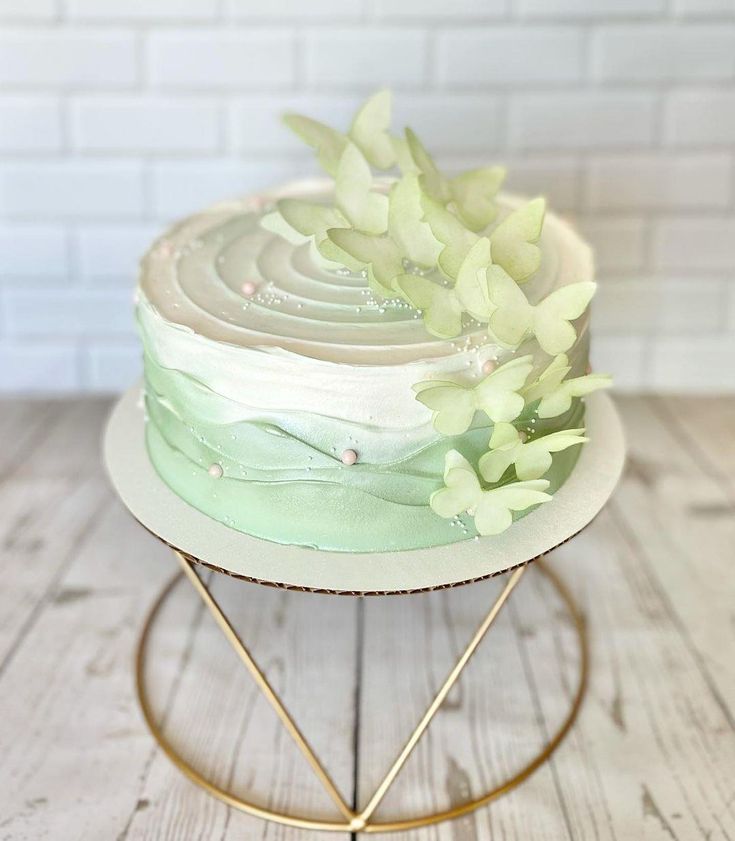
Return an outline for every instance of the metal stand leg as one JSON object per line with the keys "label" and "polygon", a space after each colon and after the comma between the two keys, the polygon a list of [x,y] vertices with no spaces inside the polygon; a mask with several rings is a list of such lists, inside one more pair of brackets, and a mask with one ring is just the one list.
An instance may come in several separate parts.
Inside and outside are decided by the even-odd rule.
{"label": "metal stand leg", "polygon": [[181,577],[178,573],[159,596],[145,623],[137,649],[136,676],[139,702],[148,727],[161,748],[176,766],[192,781],[230,806],[260,818],[304,829],[349,832],[375,833],[411,829],[461,816],[488,803],[521,783],[549,758],[568,732],[578,712],[586,687],[588,664],[586,633],[583,619],[566,587],[540,560],[536,562],[544,575],[548,577],[561,597],[577,631],[580,648],[580,672],[578,686],[566,718],[547,745],[520,771],[480,797],[442,812],[386,822],[372,821],[373,815],[403,767],[408,758],[527,569],[524,565],[511,573],[505,586],[479,625],[472,638],[374,793],[364,808],[355,812],[348,806],[306,739],[218,604],[197,573],[194,564],[179,552],[175,552],[184,573],[207,607],[228,641],[246,667],[342,815],[343,821],[326,821],[272,811],[253,804],[217,786],[184,760],[159,727],[150,704],[145,682],[146,651],[150,633],[159,611]]}

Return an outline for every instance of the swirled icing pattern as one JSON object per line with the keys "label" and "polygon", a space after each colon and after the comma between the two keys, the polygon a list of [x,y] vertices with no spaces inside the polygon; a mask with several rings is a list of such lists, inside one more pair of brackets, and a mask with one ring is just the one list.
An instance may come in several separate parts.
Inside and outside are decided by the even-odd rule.
{"label": "swirled icing pattern", "polygon": [[[428,335],[417,312],[404,302],[376,302],[363,275],[328,269],[308,244],[295,245],[261,227],[260,220],[277,195],[327,196],[327,187],[321,182],[301,182],[269,195],[219,205],[177,224],[143,258],[137,313],[145,354],[148,450],[155,468],[172,489],[196,508],[231,527],[269,540],[338,551],[380,551],[440,545],[476,536],[471,518],[441,519],[428,508],[429,495],[441,485],[445,453],[455,448],[475,462],[485,449],[493,425],[478,418],[463,436],[443,437],[432,427],[430,410],[415,400],[411,385],[426,379],[479,380],[484,362],[530,353],[540,362],[547,359],[533,338],[512,352],[491,343],[482,324],[469,324],[462,336],[449,341]],[[532,303],[562,285],[592,278],[590,251],[564,222],[550,214],[543,229],[541,270],[524,288]],[[548,477],[552,493],[571,471],[579,448],[556,454]],[[577,323],[578,341],[568,354],[575,374],[583,371],[587,362],[586,314]],[[577,401],[567,415],[541,422],[536,431],[580,425],[583,406]],[[340,456],[348,449],[357,452],[357,464],[345,466]],[[501,197],[501,217],[519,203],[511,197]]]}

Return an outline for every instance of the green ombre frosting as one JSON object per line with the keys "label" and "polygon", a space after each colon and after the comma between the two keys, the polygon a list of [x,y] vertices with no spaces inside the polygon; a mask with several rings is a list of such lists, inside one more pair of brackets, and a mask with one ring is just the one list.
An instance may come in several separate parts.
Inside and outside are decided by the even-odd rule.
{"label": "green ombre frosting", "polygon": [[[271,541],[330,550],[364,552],[408,549],[442,545],[477,536],[471,518],[465,516],[449,521],[436,516],[427,503],[430,495],[441,486],[446,453],[453,448],[474,462],[486,451],[493,424],[479,422],[461,436],[436,436],[417,447],[391,441],[392,459],[381,463],[345,465],[328,441],[334,440],[336,420],[314,414],[309,418],[310,438],[305,441],[296,434],[304,425],[284,412],[277,424],[266,418],[224,424],[202,420],[195,410],[204,396],[202,386],[181,373],[162,369],[147,357],[147,444],[153,465],[173,490],[201,511],[231,527]],[[578,457],[577,448],[556,454],[548,477],[552,494],[566,480]],[[566,416],[534,427],[534,433],[544,434],[548,428],[580,425],[584,408],[579,401]],[[212,464],[220,465],[224,475],[215,478],[207,471]],[[361,431],[355,426],[349,434],[359,438]]]}
{"label": "green ombre frosting", "polygon": [[[229,527],[274,542],[345,552],[404,550],[442,545],[478,536],[470,514],[443,520],[429,507],[430,496],[443,487],[446,455],[455,450],[475,465],[487,450],[494,423],[480,411],[463,434],[443,435],[434,428],[431,411],[416,399],[412,386],[425,380],[479,383],[489,362],[496,366],[525,354],[541,372],[551,360],[531,335],[516,348],[498,343],[484,324],[466,319],[461,335],[448,339],[429,334],[416,311],[405,301],[376,299],[365,274],[328,267],[309,243],[291,243],[259,224],[279,195],[299,195],[322,202],[329,188],[322,182],[291,185],[278,194],[219,205],[180,223],[153,247],[143,262],[136,317],[145,352],[147,446],[154,468],[173,491],[197,509]],[[548,213],[541,241],[541,267],[523,287],[532,304],[565,285],[592,278],[589,251],[565,223]],[[571,409],[556,417],[540,419],[531,403],[513,423],[533,436],[583,426],[584,404],[575,396]],[[588,361],[587,317],[576,320],[576,341],[567,353],[572,375],[583,375]],[[581,450],[578,446],[554,454],[547,493],[554,493],[570,474]],[[521,204],[512,197],[499,196],[499,222]],[[356,464],[342,463],[347,450],[356,453]],[[533,509],[513,513],[516,520]]]}

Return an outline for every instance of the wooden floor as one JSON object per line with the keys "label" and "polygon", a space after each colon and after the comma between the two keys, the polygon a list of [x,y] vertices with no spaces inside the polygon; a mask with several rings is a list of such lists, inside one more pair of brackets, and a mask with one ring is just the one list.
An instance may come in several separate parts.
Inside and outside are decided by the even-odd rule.
{"label": "wooden floor", "polygon": [[[488,807],[457,821],[393,837],[455,841],[485,840],[722,841],[735,839],[735,399],[621,398],[631,455],[624,480],[612,501],[589,529],[550,557],[554,567],[565,576],[588,616],[592,651],[591,683],[578,723],[556,755],[525,784]],[[141,719],[133,691],[132,666],[137,633],[155,595],[175,570],[174,558],[126,514],[109,489],[99,464],[99,440],[109,404],[101,401],[41,403],[0,402],[0,816],[0,840],[104,841],[335,838],[264,823],[229,809],[189,784],[157,750]],[[501,584],[499,580],[427,595],[363,599],[283,592],[218,577],[213,586],[349,802],[365,803]],[[578,665],[573,632],[555,596],[536,569],[528,573],[379,810],[379,819],[446,808],[488,788],[529,759],[565,714]],[[334,808],[188,586],[180,586],[155,631],[150,679],[164,728],[199,768],[266,806],[335,818]]]}

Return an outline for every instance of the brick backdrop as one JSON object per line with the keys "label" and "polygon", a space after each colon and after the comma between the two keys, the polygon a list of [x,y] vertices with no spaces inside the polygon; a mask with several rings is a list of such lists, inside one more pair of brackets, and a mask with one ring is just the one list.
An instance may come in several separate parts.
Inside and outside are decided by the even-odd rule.
{"label": "brick backdrop", "polygon": [[131,317],[131,293],[138,255],[165,223],[210,201],[309,172],[310,158],[276,121],[283,109],[295,109],[345,123],[363,93],[387,84],[396,92],[396,123],[414,125],[448,167],[500,160],[509,164],[511,188],[547,193],[554,208],[575,219],[597,249],[601,287],[595,308],[595,366],[615,372],[620,387],[700,390],[735,389],[735,4],[726,0],[0,0],[0,389],[41,391],[114,390],[129,384],[140,368]]}

